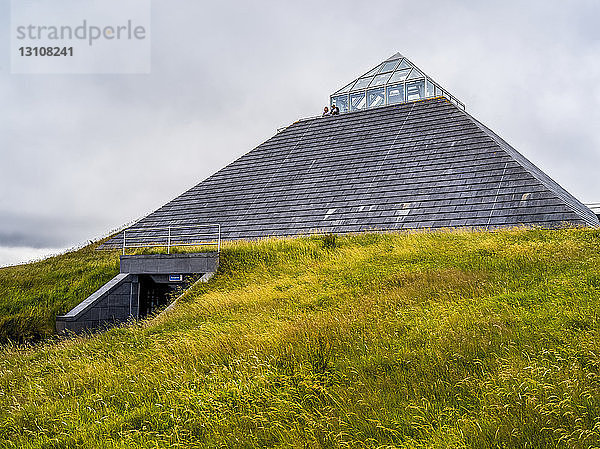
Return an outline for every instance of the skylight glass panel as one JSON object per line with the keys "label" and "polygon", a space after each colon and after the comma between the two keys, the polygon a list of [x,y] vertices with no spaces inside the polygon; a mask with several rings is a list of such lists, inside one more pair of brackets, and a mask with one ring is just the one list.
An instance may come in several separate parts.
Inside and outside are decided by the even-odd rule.
{"label": "skylight glass panel", "polygon": [[426,97],[433,97],[434,95],[434,85],[430,80],[426,80]]}
{"label": "skylight glass panel", "polygon": [[419,69],[414,68],[410,74],[407,79],[409,80],[424,77],[423,73],[418,70]]}
{"label": "skylight glass panel", "polygon": [[365,108],[366,102],[366,96],[365,92],[357,92],[359,93],[354,93],[350,94],[350,111],[357,111]]}
{"label": "skylight glass panel", "polygon": [[395,61],[389,61],[384,63],[383,66],[380,71],[382,73],[389,72],[394,70],[398,64],[398,60],[393,60]]}
{"label": "skylight glass panel", "polygon": [[351,88],[355,82],[356,81],[353,81],[341,89],[334,93],[335,96],[337,94],[349,92]]}
{"label": "skylight glass panel", "polygon": [[390,77],[391,73],[388,73],[384,74],[376,75],[370,85],[370,87],[385,85]]}
{"label": "skylight glass panel", "polygon": [[402,69],[404,70],[399,70],[393,73],[393,74],[389,81],[391,83],[396,82],[403,81],[407,78],[409,73],[410,73],[410,69]]}
{"label": "skylight glass panel", "polygon": [[364,75],[362,76],[365,77],[372,76],[379,72],[379,71],[384,64],[383,62],[376,67],[368,72]]}
{"label": "skylight glass panel", "polygon": [[398,52],[352,82],[348,84],[330,96],[330,103],[337,105],[341,113],[382,106],[389,104],[402,103],[421,99],[446,96],[464,109],[464,105],[433,81],[410,61]]}
{"label": "skylight glass panel", "polygon": [[418,81],[414,81],[406,83],[406,97],[407,101],[411,101],[418,100],[424,98],[424,94],[425,84],[424,80],[420,80]]}
{"label": "skylight glass panel", "polygon": [[332,99],[331,105],[336,105],[339,109],[340,113],[343,113],[348,112],[349,108],[348,107],[348,95],[340,95],[336,96],[333,96]]}
{"label": "skylight glass panel", "polygon": [[385,103],[385,91],[383,87],[379,88],[367,90],[367,107],[372,108],[372,107],[383,106]]}
{"label": "skylight glass panel", "polygon": [[353,91],[362,89],[366,88],[373,79],[373,77],[368,77],[370,78],[360,78],[356,83],[352,89]]}
{"label": "skylight glass panel", "polygon": [[387,104],[393,104],[400,103],[404,102],[404,84],[399,84],[392,86],[387,86],[386,91],[387,100]]}

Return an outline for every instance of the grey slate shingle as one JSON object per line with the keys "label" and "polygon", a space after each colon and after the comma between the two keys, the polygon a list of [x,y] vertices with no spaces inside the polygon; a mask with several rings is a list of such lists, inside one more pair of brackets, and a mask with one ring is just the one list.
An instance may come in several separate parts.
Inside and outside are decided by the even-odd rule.
{"label": "grey slate shingle", "polygon": [[[223,238],[232,239],[304,234],[321,231],[341,233],[363,230],[389,230],[467,226],[479,228],[524,225],[534,225],[552,228],[566,225],[600,226],[597,216],[488,128],[442,97],[336,116],[298,121],[132,226],[138,228],[186,224],[221,224]],[[121,245],[122,236],[118,235],[104,245],[109,246]]]}

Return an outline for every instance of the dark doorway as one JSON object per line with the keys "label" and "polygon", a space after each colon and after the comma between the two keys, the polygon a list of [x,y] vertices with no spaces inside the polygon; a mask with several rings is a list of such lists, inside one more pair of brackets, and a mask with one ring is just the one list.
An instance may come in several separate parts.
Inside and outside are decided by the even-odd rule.
{"label": "dark doorway", "polygon": [[151,314],[157,310],[166,306],[172,301],[171,294],[176,288],[176,286],[171,284],[155,282],[151,275],[140,275],[139,278],[140,291],[139,296],[139,318],[143,318]]}

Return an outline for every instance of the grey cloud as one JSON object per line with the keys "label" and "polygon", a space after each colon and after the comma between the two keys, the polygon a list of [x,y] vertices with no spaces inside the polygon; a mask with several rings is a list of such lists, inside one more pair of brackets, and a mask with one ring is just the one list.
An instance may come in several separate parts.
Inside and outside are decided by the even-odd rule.
{"label": "grey cloud", "polygon": [[[462,100],[470,113],[491,127],[573,193],[586,201],[600,201],[595,173],[599,156],[596,126],[600,119],[599,38],[593,18],[600,14],[600,3],[588,1],[426,2],[405,1],[209,2],[185,0],[153,1],[151,75],[11,76],[5,53],[0,63],[0,245],[67,246],[98,235],[154,209],[274,134],[276,128],[319,112],[332,92],[396,51],[401,51]],[[8,10],[0,5],[0,35],[7,40]]]}
{"label": "grey cloud", "polygon": [[30,215],[20,215],[5,211],[0,213],[0,247],[60,248],[66,247],[98,237],[103,234],[94,235],[93,231],[96,227],[92,218],[74,220],[70,217]]}

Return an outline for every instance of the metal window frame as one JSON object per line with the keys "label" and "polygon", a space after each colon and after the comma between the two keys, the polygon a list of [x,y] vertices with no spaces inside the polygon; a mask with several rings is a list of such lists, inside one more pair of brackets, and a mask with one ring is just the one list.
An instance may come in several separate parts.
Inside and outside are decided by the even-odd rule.
{"label": "metal window frame", "polygon": [[346,97],[347,109],[348,110],[344,112],[340,110],[340,113],[346,113],[350,112],[350,102],[349,97],[350,93],[344,93],[346,94],[331,95],[330,100],[330,106],[331,108],[334,104],[339,107],[335,101],[334,100],[339,97]]}
{"label": "metal window frame", "polygon": [[[396,71],[402,59],[405,59],[403,58],[400,58],[389,61],[387,60],[383,62],[381,67],[379,71],[376,73],[379,74],[392,73]],[[395,67],[390,70],[384,72],[383,69],[387,63],[391,62],[396,62]]]}
{"label": "metal window frame", "polygon": [[[399,82],[405,82],[410,74],[412,70],[412,68],[402,68],[404,69],[397,70],[393,72],[388,81],[389,84],[395,84]],[[402,79],[403,80],[390,81],[394,74],[404,71],[407,70],[408,70],[407,76]]]}
{"label": "metal window frame", "polygon": [[[406,103],[405,88],[405,82],[397,82],[388,85],[385,87],[386,97],[385,101],[387,105],[402,104]],[[396,87],[396,86],[400,87],[401,85],[402,91],[402,101],[393,103],[389,103],[388,89]]]}
{"label": "metal window frame", "polygon": [[[367,106],[366,90],[367,89],[364,90],[356,91],[349,94],[349,112],[355,112],[367,109],[366,104]],[[354,95],[361,94],[362,92],[363,96],[363,97],[365,101],[365,107],[361,108],[358,108],[354,110],[352,108],[352,98],[350,98]]]}
{"label": "metal window frame", "polygon": [[[370,84],[374,79],[376,75],[375,75],[371,77],[362,77],[358,79],[351,90],[350,93],[355,92],[359,92],[364,89],[365,91],[370,85]],[[365,87],[361,87],[356,90],[353,90],[355,87],[361,80],[368,80],[368,81]]]}
{"label": "metal window frame", "polygon": [[[393,72],[388,72],[375,75],[367,87],[367,89],[370,88],[372,88],[384,86],[388,84],[389,80],[393,74],[396,72],[391,71]],[[373,85],[373,84],[378,76],[385,76],[387,75],[388,76],[387,80],[382,84]]]}
{"label": "metal window frame", "polygon": [[[400,104],[429,98],[444,97],[462,110],[466,110],[465,105],[430,77],[422,70],[406,57],[402,57],[395,60],[382,62],[371,69],[352,82],[348,84],[330,96],[330,105],[334,105],[334,97],[347,96],[348,108],[347,113],[356,112],[361,110],[387,106],[391,104]],[[407,83],[424,80],[424,89],[422,98],[414,100],[409,100],[407,94]],[[388,103],[387,87],[400,85],[401,83],[403,86],[404,97],[402,103]],[[368,91],[377,88],[384,88],[384,104],[371,107],[368,106]],[[410,67],[411,71],[403,81],[389,82],[393,74],[400,70],[406,70],[406,67],[399,69],[403,61]],[[352,105],[351,96],[362,93],[364,93],[365,103],[365,107],[358,109],[352,109]],[[372,79],[366,87],[353,91],[355,84],[379,67],[381,68],[372,76]],[[377,76],[390,72],[390,76],[384,85],[370,86]],[[381,72],[386,62],[398,61],[394,69],[388,72]],[[412,74],[412,70],[417,70],[424,76],[410,80],[406,79]],[[433,86],[433,95],[427,96],[427,84],[429,81]],[[346,92],[338,93],[350,84],[350,89]],[[436,96],[436,87],[442,93]]]}
{"label": "metal window frame", "polygon": [[[376,108],[378,107],[385,106],[386,104],[386,89],[384,85],[380,85],[380,86],[373,87],[369,89],[367,89],[366,94],[366,109]],[[370,106],[369,103],[369,93],[370,91],[374,91],[376,90],[382,90],[383,94],[383,103],[382,105]]]}

